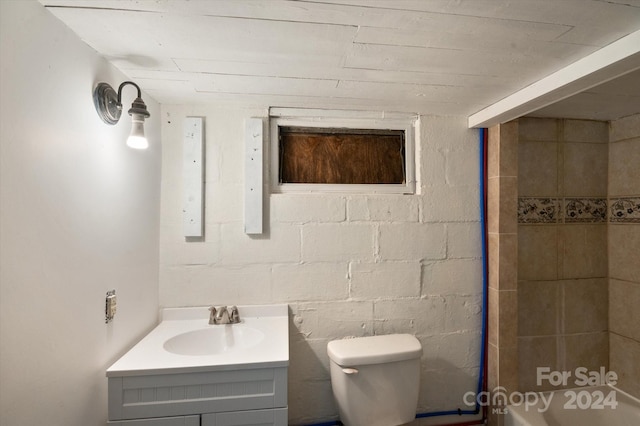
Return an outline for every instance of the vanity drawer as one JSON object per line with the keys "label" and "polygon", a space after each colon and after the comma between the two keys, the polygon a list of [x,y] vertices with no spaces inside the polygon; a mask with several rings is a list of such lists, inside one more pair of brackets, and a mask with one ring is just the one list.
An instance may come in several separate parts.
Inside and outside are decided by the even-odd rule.
{"label": "vanity drawer", "polygon": [[109,420],[139,419],[161,417],[260,409],[282,408],[287,406],[287,367],[236,370],[232,371],[218,371],[140,376],[108,377]]}
{"label": "vanity drawer", "polygon": [[194,416],[172,417],[156,418],[132,420],[108,421],[106,425],[125,426],[200,426],[200,416],[196,415]]}
{"label": "vanity drawer", "polygon": [[229,412],[202,414],[202,419],[201,426],[287,426],[288,417],[287,412],[287,408],[277,408],[279,409],[256,410]]}

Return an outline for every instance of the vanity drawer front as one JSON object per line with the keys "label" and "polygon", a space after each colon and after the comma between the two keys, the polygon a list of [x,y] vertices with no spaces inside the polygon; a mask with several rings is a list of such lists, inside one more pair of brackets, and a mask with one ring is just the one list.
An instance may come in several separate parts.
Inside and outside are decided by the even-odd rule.
{"label": "vanity drawer front", "polygon": [[177,417],[154,418],[148,419],[129,420],[113,421],[108,421],[107,425],[126,426],[200,426],[200,416],[196,415],[195,416]]}
{"label": "vanity drawer front", "polygon": [[219,412],[287,407],[287,367],[277,368],[249,369],[243,370],[141,376],[108,377],[109,420],[137,419]]}
{"label": "vanity drawer front", "polygon": [[276,409],[257,410],[230,412],[203,414],[201,426],[287,426],[288,417],[287,408],[280,408]]}

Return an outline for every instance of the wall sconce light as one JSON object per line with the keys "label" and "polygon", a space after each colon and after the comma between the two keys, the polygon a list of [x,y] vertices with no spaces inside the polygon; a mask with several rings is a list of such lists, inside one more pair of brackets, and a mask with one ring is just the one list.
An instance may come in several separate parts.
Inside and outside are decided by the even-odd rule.
{"label": "wall sconce light", "polygon": [[119,120],[121,116],[123,107],[121,101],[122,90],[125,85],[129,84],[135,86],[137,90],[137,96],[128,112],[132,117],[132,127],[130,135],[127,140],[127,145],[132,148],[139,149],[144,149],[148,148],[149,144],[144,134],[144,120],[150,116],[146,106],[141,97],[141,90],[138,85],[130,81],[126,81],[119,85],[117,93],[109,84],[102,82],[95,87],[93,94],[93,99],[95,107],[101,119],[106,123],[110,125],[115,125]]}

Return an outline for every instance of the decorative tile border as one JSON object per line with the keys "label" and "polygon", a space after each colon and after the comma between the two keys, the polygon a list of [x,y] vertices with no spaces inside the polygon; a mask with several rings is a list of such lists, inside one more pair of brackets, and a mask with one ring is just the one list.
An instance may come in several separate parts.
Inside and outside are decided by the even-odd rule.
{"label": "decorative tile border", "polygon": [[611,199],[610,217],[609,218],[610,222],[621,223],[640,223],[640,197],[621,197],[619,198]]}
{"label": "decorative tile border", "polygon": [[524,197],[522,198],[518,198],[518,223],[556,223],[558,219],[559,208],[558,200],[554,198],[542,198]]}
{"label": "decorative tile border", "polygon": [[607,202],[606,198],[565,198],[563,211],[565,223],[595,223],[606,222],[607,218]]}
{"label": "decorative tile border", "polygon": [[606,198],[587,197],[574,198],[526,197],[518,197],[518,223],[525,224],[581,223],[626,223],[640,223],[640,197],[619,197],[609,200],[609,206]]}

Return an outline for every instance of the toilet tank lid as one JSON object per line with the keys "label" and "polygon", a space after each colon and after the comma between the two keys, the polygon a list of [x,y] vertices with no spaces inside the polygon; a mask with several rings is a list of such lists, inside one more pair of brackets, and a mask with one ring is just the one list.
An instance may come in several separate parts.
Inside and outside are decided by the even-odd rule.
{"label": "toilet tank lid", "polygon": [[335,340],[328,343],[327,348],[328,356],[337,364],[343,366],[350,366],[374,364],[420,358],[422,352],[422,348],[418,339],[411,335],[407,334],[393,334],[386,335]]}

